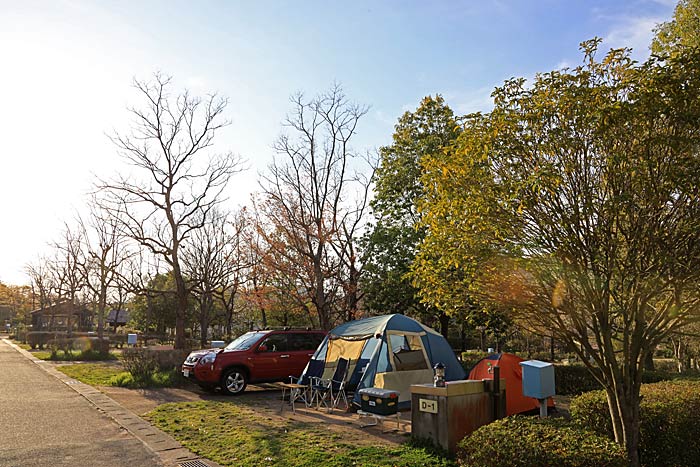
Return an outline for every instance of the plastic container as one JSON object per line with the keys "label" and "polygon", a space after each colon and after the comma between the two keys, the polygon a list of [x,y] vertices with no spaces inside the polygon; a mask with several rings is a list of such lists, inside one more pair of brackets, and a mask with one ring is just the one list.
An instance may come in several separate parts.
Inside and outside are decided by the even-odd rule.
{"label": "plastic container", "polygon": [[359,391],[362,411],[379,415],[391,415],[396,414],[398,406],[399,396],[399,391],[377,388],[364,388]]}

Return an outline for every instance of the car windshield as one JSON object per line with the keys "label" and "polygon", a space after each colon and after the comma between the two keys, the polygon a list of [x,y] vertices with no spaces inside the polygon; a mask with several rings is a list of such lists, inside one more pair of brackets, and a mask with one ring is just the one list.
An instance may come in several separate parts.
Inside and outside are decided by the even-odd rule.
{"label": "car windshield", "polygon": [[230,343],[226,346],[225,350],[247,350],[264,335],[267,334],[260,332],[249,332],[237,338]]}

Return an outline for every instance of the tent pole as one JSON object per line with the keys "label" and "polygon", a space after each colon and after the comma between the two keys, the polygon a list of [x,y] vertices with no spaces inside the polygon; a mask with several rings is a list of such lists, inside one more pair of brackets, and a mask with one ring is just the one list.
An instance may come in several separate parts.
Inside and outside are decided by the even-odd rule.
{"label": "tent pole", "polygon": [[500,401],[500,366],[494,366],[493,369],[493,420],[497,420],[501,418]]}

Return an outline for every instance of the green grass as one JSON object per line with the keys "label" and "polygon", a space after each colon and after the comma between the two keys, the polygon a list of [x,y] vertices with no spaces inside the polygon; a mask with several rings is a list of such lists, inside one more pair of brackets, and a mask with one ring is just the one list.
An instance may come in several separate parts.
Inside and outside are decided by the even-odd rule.
{"label": "green grass", "polygon": [[54,355],[49,351],[36,351],[32,352],[32,355],[40,359],[50,361],[104,361],[115,360],[119,357],[113,353],[104,354],[91,350],[71,352],[57,351]]}
{"label": "green grass", "polygon": [[110,386],[134,388],[169,387],[180,386],[184,384],[184,380],[178,371],[156,371],[148,381],[138,381],[120,365],[92,364],[83,363],[69,365],[59,366],[58,369],[67,375],[89,385],[96,386]]}
{"label": "green grass", "polygon": [[123,368],[118,365],[94,364],[73,364],[69,365],[59,366],[57,369],[69,376],[89,385],[98,386],[110,386],[111,380],[121,373],[124,373]]}
{"label": "green grass", "polygon": [[359,443],[355,440],[344,440],[342,434],[329,430],[323,423],[306,423],[290,420],[277,420],[231,402],[204,401],[200,402],[170,403],[161,405],[145,416],[151,423],[172,435],[187,448],[224,466],[248,467],[261,466],[294,467],[322,465],[331,467],[352,466],[382,467],[397,466],[405,467],[434,466],[453,467],[455,463],[424,448],[406,444],[394,446],[377,443]]}

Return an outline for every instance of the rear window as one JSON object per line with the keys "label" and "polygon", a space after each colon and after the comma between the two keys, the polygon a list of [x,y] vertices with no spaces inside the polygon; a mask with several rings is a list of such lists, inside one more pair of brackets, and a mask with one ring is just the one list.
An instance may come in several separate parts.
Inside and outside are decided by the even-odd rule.
{"label": "rear window", "polygon": [[324,337],[322,334],[312,333],[298,333],[289,335],[289,341],[290,351],[315,351],[322,341]]}
{"label": "rear window", "polygon": [[227,346],[226,346],[225,350],[247,350],[251,348],[260,338],[266,334],[261,332],[250,332],[245,334],[244,334],[234,340]]}

